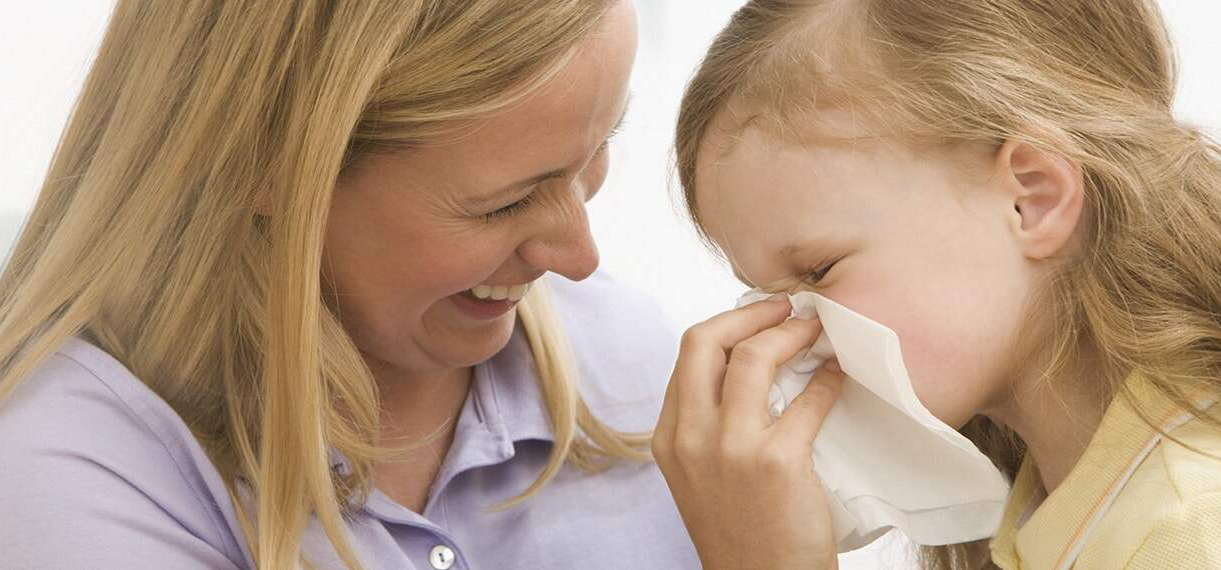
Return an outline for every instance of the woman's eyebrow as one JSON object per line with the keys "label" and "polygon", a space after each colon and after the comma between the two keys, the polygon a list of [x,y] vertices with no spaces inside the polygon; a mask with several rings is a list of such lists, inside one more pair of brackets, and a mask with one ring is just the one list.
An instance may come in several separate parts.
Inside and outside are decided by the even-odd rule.
{"label": "woman's eyebrow", "polygon": [[469,201],[475,204],[488,204],[500,202],[502,199],[510,197],[519,193],[525,189],[548,180],[565,177],[567,173],[565,169],[560,169],[547,172],[543,174],[527,179],[512,183],[491,193],[474,198]]}
{"label": "woman's eyebrow", "polygon": [[[486,194],[467,200],[468,206],[475,207],[502,202],[509,197],[516,195],[525,189],[548,180],[562,178],[568,175],[567,169],[558,169],[512,183]],[[609,132],[608,138],[621,130],[626,121],[632,97],[629,93],[620,116],[616,123]]]}

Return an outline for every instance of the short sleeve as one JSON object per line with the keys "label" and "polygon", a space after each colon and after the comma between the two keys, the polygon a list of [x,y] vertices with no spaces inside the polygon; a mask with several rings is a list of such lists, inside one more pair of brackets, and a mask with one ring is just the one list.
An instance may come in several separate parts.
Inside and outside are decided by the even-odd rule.
{"label": "short sleeve", "polygon": [[217,569],[238,568],[228,558],[205,541],[194,535],[134,485],[106,467],[83,457],[60,453],[48,453],[37,457],[25,456],[18,468],[6,462],[0,485],[0,549],[5,568],[20,569],[56,568],[62,570],[107,568],[148,569]]}
{"label": "short sleeve", "polygon": [[103,379],[73,359],[56,353],[35,373],[24,379],[0,407],[0,557],[3,568],[64,570],[106,568],[147,569],[227,569],[240,567],[241,557],[213,512],[217,498],[200,492],[200,483],[191,480],[196,475],[178,454],[183,446],[176,433],[160,433],[131,404],[111,388],[118,378]]}
{"label": "short sleeve", "polygon": [[1171,570],[1206,568],[1221,568],[1221,517],[1221,493],[1212,493],[1191,498],[1171,515],[1160,521],[1154,526],[1124,568],[1131,570],[1162,569]]}

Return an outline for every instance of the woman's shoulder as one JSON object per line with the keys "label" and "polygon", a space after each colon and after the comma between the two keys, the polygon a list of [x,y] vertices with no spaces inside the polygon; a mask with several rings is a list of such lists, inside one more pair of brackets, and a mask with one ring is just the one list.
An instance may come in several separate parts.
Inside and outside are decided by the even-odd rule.
{"label": "woman's shoulder", "polygon": [[656,419],[667,382],[677,356],[678,332],[660,305],[646,293],[619,281],[599,270],[586,280],[574,282],[559,278],[550,278],[555,304],[578,362],[582,377],[582,394],[596,415],[609,418],[617,428],[629,430],[651,430]]}
{"label": "woman's shoulder", "polygon": [[673,328],[657,300],[647,293],[614,277],[604,270],[598,270],[589,277],[581,281],[573,281],[549,274],[547,283],[552,289],[557,307],[564,309],[566,320],[570,317],[581,319],[597,319],[610,326],[627,326],[634,329],[637,323],[650,325],[651,331],[667,336],[674,336]]}
{"label": "woman's shoulder", "polygon": [[23,513],[18,517],[0,517],[0,550],[19,567],[49,567],[68,568],[119,565],[126,567],[241,567],[246,556],[234,533],[232,505],[217,472],[176,412],[109,354],[77,337],[69,338],[20,383],[0,407],[0,505],[0,512]]}

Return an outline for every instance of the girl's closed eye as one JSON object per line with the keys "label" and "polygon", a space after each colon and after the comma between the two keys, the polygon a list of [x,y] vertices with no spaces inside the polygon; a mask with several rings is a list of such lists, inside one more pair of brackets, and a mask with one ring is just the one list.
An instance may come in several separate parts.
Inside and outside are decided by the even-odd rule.
{"label": "girl's closed eye", "polygon": [[834,266],[841,260],[837,259],[806,272],[803,280],[810,284],[817,285],[820,281],[824,279]]}

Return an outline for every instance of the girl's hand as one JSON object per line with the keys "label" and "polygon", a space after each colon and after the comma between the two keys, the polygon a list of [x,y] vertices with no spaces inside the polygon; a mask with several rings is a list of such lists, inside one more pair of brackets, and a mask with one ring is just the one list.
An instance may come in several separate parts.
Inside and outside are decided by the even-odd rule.
{"label": "girl's hand", "polygon": [[787,299],[779,298],[727,312],[692,327],[683,338],[680,352],[651,446],[705,569],[837,569],[836,546],[823,490],[812,465],[811,448],[817,432],[840,391],[843,375],[821,367],[805,390],[774,423],[767,413],[769,388],[777,367],[818,339],[822,325],[816,320],[786,319],[792,310]]}

